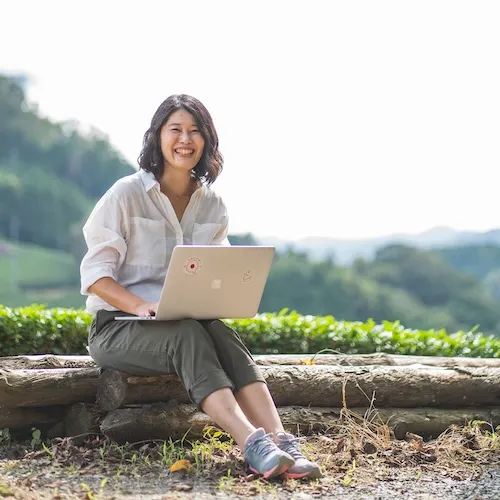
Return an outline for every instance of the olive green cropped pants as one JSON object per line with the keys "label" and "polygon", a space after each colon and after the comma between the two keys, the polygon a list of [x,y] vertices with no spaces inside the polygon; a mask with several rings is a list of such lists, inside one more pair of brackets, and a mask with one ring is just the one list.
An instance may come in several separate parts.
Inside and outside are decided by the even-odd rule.
{"label": "olive green cropped pants", "polygon": [[101,310],[94,317],[89,334],[89,347],[90,355],[101,368],[113,368],[137,376],[148,376],[175,372],[179,377],[191,400],[198,405],[210,394],[221,388],[231,388],[234,392],[255,381],[266,382],[250,353],[237,334],[220,320],[200,321],[192,320],[170,321],[115,321],[114,318],[125,313]]}

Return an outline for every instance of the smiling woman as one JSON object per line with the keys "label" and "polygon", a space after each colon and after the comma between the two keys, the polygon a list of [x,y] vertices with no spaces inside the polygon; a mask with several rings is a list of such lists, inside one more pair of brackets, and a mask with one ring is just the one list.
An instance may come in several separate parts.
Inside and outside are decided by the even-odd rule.
{"label": "smiling woman", "polygon": [[140,171],[119,180],[96,205],[84,227],[84,234],[89,249],[81,264],[81,292],[88,295],[87,308],[94,316],[89,335],[89,351],[98,365],[141,376],[173,372],[177,373],[190,398],[239,444],[251,469],[267,478],[283,474],[293,478],[316,478],[322,476],[319,467],[305,458],[297,446],[293,436],[284,432],[283,426],[263,376],[250,353],[237,334],[221,321],[135,321],[131,320],[115,321],[116,316],[133,314],[142,317],[154,316],[173,249],[176,245],[208,245],[227,244],[228,220],[224,203],[209,187],[222,171],[223,160],[218,148],[218,137],[210,115],[202,103],[193,97],[181,94],[169,97],[158,108],[144,137],[143,148],[139,157]]}

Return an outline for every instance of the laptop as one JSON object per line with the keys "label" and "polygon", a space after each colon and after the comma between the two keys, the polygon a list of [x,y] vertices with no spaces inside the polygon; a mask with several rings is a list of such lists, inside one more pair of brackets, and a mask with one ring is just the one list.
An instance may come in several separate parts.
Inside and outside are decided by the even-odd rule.
{"label": "laptop", "polygon": [[182,245],[174,247],[159,301],[156,315],[151,317],[129,316],[117,316],[115,320],[138,320],[159,321],[189,319],[223,319],[252,318],[257,314],[276,248],[268,246],[247,246]]}

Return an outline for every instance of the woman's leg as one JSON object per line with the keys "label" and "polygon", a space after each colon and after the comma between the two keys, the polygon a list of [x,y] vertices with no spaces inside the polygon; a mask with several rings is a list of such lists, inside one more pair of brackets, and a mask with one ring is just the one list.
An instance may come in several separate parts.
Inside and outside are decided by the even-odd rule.
{"label": "woman's leg", "polygon": [[275,405],[264,378],[250,353],[237,334],[220,320],[214,321],[204,321],[203,325],[212,339],[220,362],[222,367],[233,382],[235,389],[235,398],[246,416],[255,427],[263,427],[266,431],[274,436],[279,432],[283,432],[283,426]]}
{"label": "woman's leg", "polygon": [[169,372],[176,372],[193,402],[201,407],[219,426],[232,435],[238,444],[243,447],[246,438],[256,430],[241,410],[232,392],[233,384],[219,363],[211,338],[199,322],[190,320],[171,322],[139,321],[113,321],[117,313],[99,313],[96,323],[100,331],[90,337],[90,353],[101,367],[112,367],[136,375],[148,375]]}
{"label": "woman's leg", "polygon": [[208,321],[203,323],[213,341],[221,365],[234,383],[236,393],[235,397],[241,409],[254,426],[264,428],[267,433],[271,434],[279,448],[292,456],[296,463],[283,473],[287,477],[316,479],[321,477],[321,470],[318,464],[309,461],[298,448],[296,438],[292,435],[285,432],[277,410],[268,388],[249,351],[235,332],[220,321]]}
{"label": "woman's leg", "polygon": [[273,438],[280,432],[284,432],[284,428],[273,400],[266,384],[261,382],[254,382],[243,387],[235,393],[235,397],[241,409],[253,425],[257,427],[263,427],[267,433],[272,434]]}
{"label": "woman's leg", "polygon": [[288,453],[282,451],[266,436],[264,431],[256,428],[250,423],[238,404],[232,392],[234,385],[221,366],[211,337],[199,322],[192,320],[173,322],[139,321],[114,321],[114,317],[120,314],[101,311],[94,320],[89,337],[90,354],[100,366],[112,368],[140,376],[158,373],[173,372],[177,373],[191,400],[202,408],[218,426],[233,436],[253,470],[267,477],[271,477],[283,473],[295,462]]}

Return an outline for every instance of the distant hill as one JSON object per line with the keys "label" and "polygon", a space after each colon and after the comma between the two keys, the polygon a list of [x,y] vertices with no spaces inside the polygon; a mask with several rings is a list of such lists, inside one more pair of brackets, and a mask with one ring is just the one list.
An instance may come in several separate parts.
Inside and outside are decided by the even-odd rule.
{"label": "distant hill", "polygon": [[376,238],[354,240],[319,237],[308,237],[295,241],[291,241],[270,237],[257,237],[259,243],[273,245],[279,250],[283,250],[292,248],[297,251],[302,251],[314,258],[325,258],[333,254],[337,262],[346,264],[351,262],[359,256],[369,260],[374,257],[377,250],[390,244],[404,244],[423,249],[430,249],[465,246],[486,245],[500,246],[500,228],[484,232],[464,231],[459,231],[446,227],[435,227],[419,234],[394,234]]}

